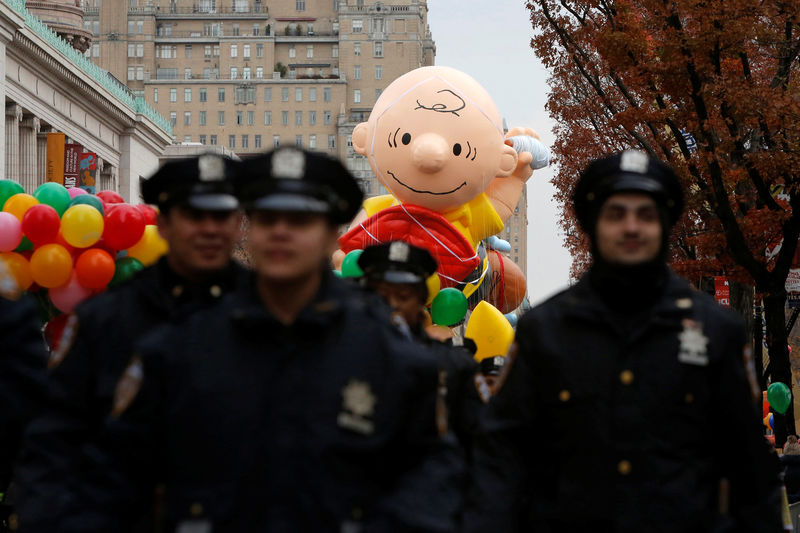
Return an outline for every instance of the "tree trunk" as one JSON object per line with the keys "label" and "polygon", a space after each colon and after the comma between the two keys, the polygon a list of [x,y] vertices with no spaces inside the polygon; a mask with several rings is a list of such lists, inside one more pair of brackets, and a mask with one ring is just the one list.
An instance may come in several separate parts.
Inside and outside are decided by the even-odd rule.
{"label": "tree trunk", "polygon": [[[769,373],[772,383],[782,382],[791,388],[792,379],[788,351],[788,335],[785,325],[785,310],[786,294],[785,289],[781,287],[764,295],[763,303],[766,322],[766,328],[767,344],[769,352]],[[795,423],[792,402],[784,415],[775,412],[774,417],[775,425],[776,447],[782,447],[788,434],[795,434]]]}

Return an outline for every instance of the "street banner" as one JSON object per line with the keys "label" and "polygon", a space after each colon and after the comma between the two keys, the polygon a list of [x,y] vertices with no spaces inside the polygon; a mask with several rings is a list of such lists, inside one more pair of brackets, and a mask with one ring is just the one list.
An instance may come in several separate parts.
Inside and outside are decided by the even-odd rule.
{"label": "street banner", "polygon": [[785,288],[788,293],[800,293],[800,269],[790,269],[790,270],[785,283]]}
{"label": "street banner", "polygon": [[715,298],[718,304],[722,305],[724,307],[730,307],[730,289],[728,279],[724,276],[715,276],[714,280],[715,290]]}
{"label": "street banner", "polygon": [[96,189],[97,157],[97,153],[85,152],[81,154],[80,167],[78,186],[91,194],[94,194]]}
{"label": "street banner", "polygon": [[59,183],[64,185],[64,167],[65,145],[66,137],[64,133],[52,132],[48,132],[46,139],[46,181]]}
{"label": "street banner", "polygon": [[82,146],[79,144],[65,144],[64,163],[64,179],[63,184],[67,189],[78,186],[78,178],[80,171],[80,162],[82,150]]}

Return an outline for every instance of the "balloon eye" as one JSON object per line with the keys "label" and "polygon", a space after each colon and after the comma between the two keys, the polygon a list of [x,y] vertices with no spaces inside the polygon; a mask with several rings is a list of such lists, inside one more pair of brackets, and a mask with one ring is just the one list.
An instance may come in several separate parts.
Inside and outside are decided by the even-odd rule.
{"label": "balloon eye", "polygon": [[404,145],[408,145],[411,141],[411,136],[409,133],[405,133],[402,137],[401,140]]}
{"label": "balloon eye", "polygon": [[462,150],[461,144],[457,143],[453,146],[453,153],[455,156],[459,156]]}

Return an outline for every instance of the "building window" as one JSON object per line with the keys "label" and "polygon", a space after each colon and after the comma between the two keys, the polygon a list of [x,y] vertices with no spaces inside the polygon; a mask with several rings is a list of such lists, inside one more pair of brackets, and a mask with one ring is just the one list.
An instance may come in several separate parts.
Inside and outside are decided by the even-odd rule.
{"label": "building window", "polygon": [[184,68],[184,79],[192,79],[191,68]]}
{"label": "building window", "polygon": [[206,124],[206,111],[199,111],[199,125],[201,126],[205,126]]}
{"label": "building window", "polygon": [[353,78],[356,80],[361,79],[361,66],[359,65],[354,65],[354,74]]}
{"label": "building window", "polygon": [[230,69],[231,79],[237,79],[238,75],[238,68],[236,67],[231,67]]}
{"label": "building window", "polygon": [[213,45],[213,57],[217,58],[220,57],[220,46],[218,45]]}
{"label": "building window", "polygon": [[170,122],[174,129],[177,123],[177,112],[170,112]]}
{"label": "building window", "polygon": [[188,44],[184,46],[185,52],[185,58],[187,58],[188,59],[192,57],[192,45],[188,45]]}
{"label": "building window", "polygon": [[184,113],[184,126],[190,126],[191,124],[191,112],[187,111],[185,112]]}
{"label": "building window", "polygon": [[144,21],[140,21],[142,20],[138,21],[137,22],[137,32],[138,34],[142,34],[144,33],[143,30]]}
{"label": "building window", "polygon": [[331,123],[331,111],[324,111],[323,114],[324,125],[330,125]]}
{"label": "building window", "polygon": [[304,11],[305,9],[305,0],[296,0],[296,10],[299,11]]}
{"label": "building window", "polygon": [[270,111],[265,111],[264,114],[264,125],[268,126],[272,124],[272,112]]}
{"label": "building window", "polygon": [[217,135],[210,135],[210,139],[209,144],[212,145],[217,145]]}
{"label": "building window", "polygon": [[361,103],[361,92],[359,89],[355,89],[353,93],[353,103]]}
{"label": "building window", "polygon": [[255,136],[254,134],[254,147],[257,148],[261,148],[262,146],[262,137],[260,134],[256,134]]}
{"label": "building window", "polygon": [[289,112],[285,110],[281,112],[281,122],[283,126],[288,126],[289,120]]}
{"label": "building window", "polygon": [[183,142],[186,143],[191,143],[192,138],[191,135],[185,135],[183,139]]}
{"label": "building window", "polygon": [[192,100],[192,89],[190,88],[185,88],[184,91],[184,102],[191,102]]}
{"label": "building window", "polygon": [[158,88],[154,88],[153,91],[153,99],[154,103],[157,103],[158,101]]}
{"label": "building window", "polygon": [[303,136],[301,135],[296,135],[296,147],[301,148],[303,147]]}
{"label": "building window", "polygon": [[281,101],[286,102],[290,101],[289,100],[289,88],[287,87],[282,87],[281,90]]}
{"label": "building window", "polygon": [[363,19],[353,19],[352,22],[352,32],[355,33],[359,33],[363,32]]}
{"label": "building window", "polygon": [[236,147],[235,139],[235,135],[229,135],[229,139],[228,146],[232,149]]}
{"label": "building window", "polygon": [[199,135],[199,142],[204,145],[205,145],[207,140],[206,135]]}
{"label": "building window", "polygon": [[250,45],[245,44],[244,46],[243,44],[243,59],[246,60],[250,60],[250,49],[251,49]]}
{"label": "building window", "polygon": [[131,58],[134,57],[135,57],[135,44],[131,43],[129,45],[128,43],[128,48],[127,57]]}
{"label": "building window", "polygon": [[309,101],[312,102],[316,102],[317,96],[317,92],[316,88],[312,87],[310,88],[309,89]]}
{"label": "building window", "polygon": [[339,56],[339,46],[337,45],[333,45],[332,47],[331,54],[332,58],[338,58]]}
{"label": "building window", "polygon": [[238,55],[238,45],[234,44],[232,44],[230,48],[230,57],[232,58],[236,58]]}
{"label": "building window", "polygon": [[308,23],[307,26],[307,35],[312,36],[314,35],[314,27],[313,23]]}
{"label": "building window", "polygon": [[133,67],[128,67],[127,72],[127,79],[130,80],[134,80],[135,78],[135,68]]}
{"label": "building window", "polygon": [[354,42],[354,56],[360,56],[361,54],[361,44],[360,42],[356,42],[355,44]]}
{"label": "building window", "polygon": [[207,100],[207,89],[205,88],[200,88],[199,91],[199,101],[202,102],[206,102]]}
{"label": "building window", "polygon": [[259,67],[256,67],[256,79],[263,79],[263,67]]}
{"label": "building window", "polygon": [[302,120],[303,112],[301,111],[295,111],[295,125],[297,126],[301,126],[302,124]]}
{"label": "building window", "polygon": [[375,68],[375,79],[377,80],[381,80],[382,78],[382,65],[376,65]]}
{"label": "building window", "polygon": [[326,102],[330,102],[331,100],[331,89],[330,87],[327,87],[323,88],[323,101]]}
{"label": "building window", "polygon": [[331,149],[335,149],[335,135],[328,135],[328,148]]}
{"label": "building window", "polygon": [[233,36],[239,36],[240,34],[240,28],[238,23],[234,23],[233,25],[232,23],[232,32]]}
{"label": "building window", "polygon": [[100,57],[100,48],[99,44],[94,43],[93,45],[92,43],[92,57],[96,58]]}
{"label": "building window", "polygon": [[375,100],[377,101],[381,95],[382,93],[382,89],[375,89]]}
{"label": "building window", "polygon": [[169,101],[172,103],[177,102],[177,88],[170,88],[169,97]]}
{"label": "building window", "polygon": [[236,111],[236,124],[239,125],[243,125],[244,123],[244,115],[242,111]]}
{"label": "building window", "polygon": [[316,135],[312,135],[309,135],[309,149],[315,149],[317,148],[316,143]]}
{"label": "building window", "polygon": [[248,110],[247,113],[247,125],[254,125],[254,111],[250,110]]}
{"label": "building window", "polygon": [[250,85],[243,85],[235,88],[235,104],[244,104],[255,103],[255,87]]}
{"label": "building window", "polygon": [[224,102],[225,100],[225,88],[218,88],[218,101],[220,102]]}
{"label": "building window", "polygon": [[289,47],[288,53],[288,57],[291,58],[296,58],[296,49],[294,44],[291,44]]}
{"label": "building window", "polygon": [[295,91],[295,101],[298,102],[302,102],[303,98],[303,89],[301,88],[296,88]]}
{"label": "building window", "polygon": [[313,45],[307,45],[307,58],[313,58],[314,56],[314,49]]}
{"label": "building window", "polygon": [[290,67],[289,72],[289,78],[292,79],[296,79],[296,70],[294,67]]}
{"label": "building window", "polygon": [[272,88],[265,88],[264,91],[264,101],[267,102],[271,102],[272,100]]}
{"label": "building window", "polygon": [[250,79],[251,77],[251,68],[249,67],[244,67],[243,70],[243,79]]}
{"label": "building window", "polygon": [[140,67],[136,67],[136,79],[140,81],[144,80],[144,67],[142,66],[138,66]]}
{"label": "building window", "polygon": [[249,148],[249,135],[245,134],[243,134],[241,140],[242,149],[243,148]]}
{"label": "building window", "polygon": [[309,125],[312,126],[316,125],[316,111],[309,111]]}
{"label": "building window", "polygon": [[278,148],[280,145],[280,135],[273,135],[273,146],[274,148]]}
{"label": "building window", "polygon": [[260,26],[258,23],[254,23],[253,26],[252,35],[255,36],[259,36],[260,34]]}
{"label": "building window", "polygon": [[258,58],[262,58],[263,56],[263,51],[264,49],[263,44],[257,44],[256,47],[256,57]]}
{"label": "building window", "polygon": [[206,59],[210,59],[211,57],[211,45],[206,45],[204,48],[204,58]]}
{"label": "building window", "polygon": [[218,111],[218,125],[223,126],[221,125],[225,125],[225,111]]}

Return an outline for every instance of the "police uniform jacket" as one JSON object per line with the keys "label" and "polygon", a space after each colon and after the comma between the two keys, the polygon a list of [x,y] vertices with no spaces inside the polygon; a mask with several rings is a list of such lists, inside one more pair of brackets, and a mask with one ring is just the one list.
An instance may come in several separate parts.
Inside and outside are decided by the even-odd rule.
{"label": "police uniform jacket", "polygon": [[476,456],[477,470],[476,506],[468,520],[468,531],[557,531],[702,533],[711,531],[776,532],[781,528],[775,467],[762,434],[751,383],[756,384],[751,364],[744,364],[745,330],[739,316],[718,306],[709,296],[691,290],[686,282],[671,272],[661,295],[631,328],[622,328],[587,278],[527,313],[518,325],[515,351],[498,394],[493,398]]}
{"label": "police uniform jacket", "polygon": [[192,315],[180,325],[162,329],[142,344],[127,377],[143,376],[140,386],[119,388],[136,391],[135,398],[122,397],[117,404],[125,409],[107,423],[106,440],[94,453],[99,475],[85,500],[94,504],[74,530],[89,531],[123,530],[131,514],[129,491],[152,483],[164,471],[166,532],[194,525],[198,531],[231,532],[450,531],[459,502],[453,479],[462,473],[459,461],[449,443],[439,436],[435,421],[438,372],[436,359],[390,324],[389,309],[373,297],[328,273],[314,301],[287,327],[270,315],[251,288],[226,296],[219,307]]}
{"label": "police uniform jacket", "polygon": [[74,486],[82,482],[86,468],[80,449],[84,443],[96,437],[110,408],[114,389],[129,360],[134,344],[155,327],[217,302],[224,293],[231,290],[246,277],[245,270],[234,262],[225,270],[201,283],[190,283],[173,272],[163,257],[158,263],[144,270],[131,280],[91,299],[79,306],[68,322],[60,346],[50,355],[49,397],[45,411],[29,425],[25,441],[25,449],[17,478],[22,490],[17,507],[22,531],[54,531],[55,526],[73,506]]}

